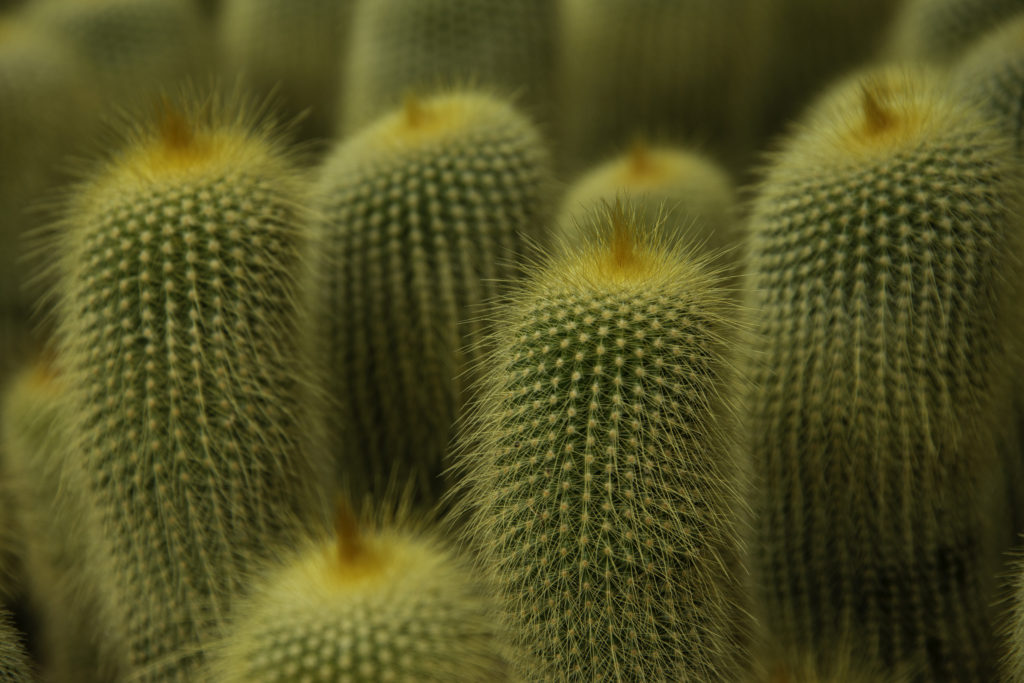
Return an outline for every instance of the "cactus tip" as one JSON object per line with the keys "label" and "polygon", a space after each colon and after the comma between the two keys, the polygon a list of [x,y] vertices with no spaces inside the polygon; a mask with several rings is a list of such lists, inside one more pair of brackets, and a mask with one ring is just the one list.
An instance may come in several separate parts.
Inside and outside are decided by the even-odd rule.
{"label": "cactus tip", "polygon": [[631,222],[626,215],[620,199],[616,199],[615,205],[610,210],[610,219],[612,226],[612,232],[610,242],[610,249],[611,261],[616,268],[624,270],[635,265],[636,257],[634,249],[635,229]]}
{"label": "cactus tip", "polygon": [[426,113],[421,98],[415,93],[409,90],[404,97],[403,108],[405,123],[410,128],[416,128],[422,125],[426,118]]}
{"label": "cactus tip", "polygon": [[334,521],[337,538],[337,545],[338,557],[342,565],[350,565],[359,560],[364,555],[365,550],[354,513],[346,498],[339,498],[336,504],[335,517]]}
{"label": "cactus tip", "polygon": [[158,122],[159,137],[167,148],[180,151],[188,149],[193,143],[195,138],[192,128],[182,114],[166,97],[162,97],[159,105]]}
{"label": "cactus tip", "polygon": [[877,135],[890,129],[896,122],[893,113],[883,105],[881,98],[884,94],[884,87],[876,83],[866,82],[861,85],[861,97],[864,117],[865,131],[868,135]]}

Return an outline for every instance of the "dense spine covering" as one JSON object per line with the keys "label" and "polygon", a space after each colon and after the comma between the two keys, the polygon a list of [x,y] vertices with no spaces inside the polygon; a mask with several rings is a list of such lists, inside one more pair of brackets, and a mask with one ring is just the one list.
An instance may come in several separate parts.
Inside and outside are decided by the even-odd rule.
{"label": "dense spine covering", "polygon": [[468,516],[467,531],[499,589],[518,659],[518,675],[530,681],[596,681],[739,680],[749,652],[739,544],[745,519],[743,488],[746,470],[733,448],[731,411],[724,393],[730,382],[729,297],[699,260],[658,239],[618,211],[610,211],[585,247],[562,253],[539,269],[498,315],[496,349],[484,365],[481,396],[467,422],[455,467],[462,473],[461,504]]}
{"label": "dense spine covering", "polygon": [[224,0],[218,21],[227,70],[243,74],[246,82],[263,94],[276,91],[295,115],[308,109],[308,116],[302,123],[304,134],[311,137],[328,137],[333,133],[336,123],[336,109],[349,35],[350,14],[355,0]]}
{"label": "dense spine covering", "polygon": [[208,679],[217,683],[283,683],[288,681],[374,683],[381,681],[414,681],[418,683],[488,683],[508,680],[498,649],[491,601],[467,564],[426,527],[414,528],[394,521],[357,528],[350,514],[339,514],[336,538],[312,544],[260,580],[245,603],[240,606],[230,631],[214,650]]}
{"label": "dense spine covering", "polygon": [[551,74],[555,61],[558,3],[551,0],[505,0],[499,3],[486,0],[376,0],[357,3],[353,16],[342,103],[345,133],[352,133],[400,104],[403,97],[410,92],[421,96],[468,85],[521,96],[520,107],[543,126],[548,123],[552,93]]}
{"label": "dense spine covering", "polygon": [[698,244],[709,253],[721,254],[724,248],[735,246],[739,238],[739,230],[735,192],[728,173],[711,159],[686,149],[638,143],[627,153],[613,158],[588,171],[568,188],[556,224],[556,230],[561,239],[573,244],[584,244],[588,238],[583,229],[590,224],[587,217],[600,207],[621,201],[626,209],[637,221],[646,224],[662,221],[667,231],[686,235],[686,241]]}
{"label": "dense spine covering", "polygon": [[149,105],[148,99],[164,89],[173,88],[193,78],[214,74],[212,30],[195,0],[35,0],[25,10],[29,19],[55,35],[73,50],[90,72],[88,77],[93,87],[99,86],[107,105]]}
{"label": "dense spine covering", "polygon": [[189,680],[202,658],[202,643],[220,626],[253,563],[322,521],[326,463],[323,457],[312,378],[311,322],[307,306],[312,240],[305,208],[309,186],[268,126],[257,126],[235,107],[213,98],[164,113],[159,126],[140,129],[131,141],[79,187],[69,202],[62,234],[59,283],[59,366],[68,387],[69,423],[86,475],[86,496],[96,519],[89,543],[96,544],[104,616],[119,639],[128,674],[135,680]]}
{"label": "dense spine covering", "polygon": [[1009,17],[1024,9],[1024,0],[905,0],[897,13],[892,25],[886,53],[888,57],[906,60],[922,60],[939,63],[949,63],[958,58],[971,43]]}
{"label": "dense spine covering", "polygon": [[30,683],[35,680],[33,669],[20,636],[11,624],[10,614],[4,610],[0,610],[0,683]]}
{"label": "dense spine covering", "polygon": [[1024,153],[1024,47],[1024,10],[996,29],[985,35],[966,51],[961,59],[951,70],[951,87],[967,102],[981,105],[986,113],[1015,141],[1018,153]]}
{"label": "dense spine covering", "polygon": [[1004,518],[999,442],[1009,424],[1014,338],[1019,334],[1020,170],[1008,141],[944,91],[944,81],[936,74],[892,68],[861,73],[839,84],[816,105],[767,170],[751,212],[751,310],[759,357],[751,366],[748,442],[754,458],[757,532],[752,544],[764,627],[783,650],[815,655],[826,666],[841,642],[866,663],[920,667],[921,680],[989,681],[993,673],[992,638],[988,609],[999,554],[997,520]]}
{"label": "dense spine covering", "polygon": [[517,275],[527,240],[541,241],[548,207],[549,157],[533,125],[502,100],[478,93],[454,93],[424,100],[410,99],[403,108],[335,147],[321,169],[316,194],[325,254],[321,335],[340,434],[333,440],[343,476],[357,493],[390,477],[418,477],[426,492],[438,492],[442,458],[464,397],[465,372],[477,353],[484,305],[502,292],[504,283]]}
{"label": "dense spine covering", "polygon": [[560,73],[557,84],[558,142],[563,149],[566,167],[574,170],[586,167],[639,135],[673,144],[703,144],[717,157],[731,163],[746,151],[755,116],[746,98],[754,94],[756,83],[749,78],[751,44],[759,40],[762,3],[757,0],[738,0],[728,3],[706,0],[679,2],[675,0],[564,0],[563,5]]}
{"label": "dense spine covering", "polygon": [[5,391],[0,426],[3,436],[4,468],[15,494],[18,525],[24,540],[24,573],[41,632],[40,657],[47,680],[56,683],[99,682],[115,679],[114,658],[104,647],[96,618],[97,600],[93,587],[85,577],[92,560],[88,553],[86,511],[81,496],[81,476],[67,429],[66,389],[49,361],[39,360],[12,378]]}

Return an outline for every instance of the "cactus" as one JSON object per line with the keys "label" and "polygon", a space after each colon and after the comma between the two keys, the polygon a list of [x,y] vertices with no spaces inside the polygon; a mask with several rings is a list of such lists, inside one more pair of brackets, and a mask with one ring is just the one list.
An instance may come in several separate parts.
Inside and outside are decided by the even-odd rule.
{"label": "cactus", "polygon": [[353,17],[341,111],[345,133],[354,132],[398,105],[408,92],[423,96],[466,84],[522,95],[521,108],[542,126],[548,123],[552,95],[550,74],[555,60],[557,3],[550,0],[511,0],[496,3],[486,0],[379,0],[357,3]]}
{"label": "cactus", "polygon": [[732,165],[746,150],[754,125],[748,98],[754,96],[757,82],[748,78],[752,45],[761,39],[763,2],[750,0],[722,3],[711,0],[680,2],[676,0],[565,0],[563,16],[563,56],[558,84],[559,142],[564,148],[564,166],[573,170],[589,166],[638,134],[676,144],[704,144],[714,156]]}
{"label": "cactus", "polygon": [[[322,338],[327,356],[331,397],[339,404],[335,448],[345,459],[341,473],[357,493],[383,482],[390,476],[418,476],[425,497],[439,492],[441,461],[464,397],[462,372],[472,365],[480,338],[482,305],[501,293],[502,281],[515,277],[527,236],[539,241],[547,209],[550,178],[546,151],[532,125],[503,101],[478,93],[454,93],[423,100],[411,98],[404,107],[339,145],[330,153],[318,179],[316,207],[324,217],[321,231],[326,257]],[[355,454],[346,444],[359,444]]]}
{"label": "cactus", "polygon": [[39,360],[16,375],[6,388],[0,424],[3,433],[5,465],[16,495],[19,527],[24,537],[24,572],[42,632],[42,658],[48,681],[65,682],[107,681],[118,677],[113,670],[114,655],[101,653],[103,644],[95,617],[97,600],[89,583],[84,579],[91,561],[84,537],[88,527],[84,520],[85,508],[75,484],[81,473],[77,471],[66,428],[65,405],[66,389],[48,361]]}
{"label": "cactus", "polygon": [[1024,0],[905,0],[893,21],[885,55],[891,59],[918,60],[947,64],[956,60],[973,41],[1019,11],[1024,10]]}
{"label": "cactus", "polygon": [[981,103],[1002,129],[1015,140],[1018,152],[1024,152],[1024,109],[1020,106],[1024,95],[1024,12],[1020,12],[998,28],[986,34],[967,50],[951,72],[951,89],[957,91],[966,102]]}
{"label": "cactus", "polygon": [[496,653],[495,630],[482,584],[433,531],[401,521],[377,521],[361,531],[350,511],[340,505],[334,539],[317,542],[262,578],[244,605],[240,605],[231,630],[214,650],[208,680],[220,683],[267,683],[299,680],[322,683],[396,681],[471,683],[507,680],[504,663]]}
{"label": "cactus", "polygon": [[241,106],[213,97],[168,106],[156,126],[141,125],[128,144],[80,186],[69,201],[60,246],[58,357],[68,390],[69,426],[85,469],[87,503],[98,519],[88,538],[104,561],[99,590],[108,627],[115,633],[132,680],[189,680],[202,658],[201,643],[220,627],[250,568],[297,533],[324,523],[324,474],[330,471],[322,450],[312,378],[312,334],[307,291],[312,273],[312,233],[304,207],[309,191],[307,180],[267,125],[257,125]]}
{"label": "cactus", "polygon": [[527,680],[590,681],[736,680],[745,667],[747,629],[739,569],[745,469],[730,440],[732,418],[723,391],[730,380],[728,297],[700,260],[633,223],[620,209],[594,219],[594,238],[578,252],[567,251],[542,266],[499,314],[494,354],[487,360],[480,398],[466,423],[455,466],[463,474],[460,506],[468,518],[467,533],[498,585],[517,652],[518,674]]}
{"label": "cactus", "polygon": [[30,683],[35,680],[31,664],[21,641],[21,637],[11,624],[10,614],[4,610],[0,610],[0,683]]}
{"label": "cactus", "polygon": [[221,9],[219,25],[228,70],[244,73],[250,84],[259,91],[266,93],[279,88],[283,99],[295,113],[309,108],[309,117],[302,123],[305,137],[327,137],[332,134],[337,117],[335,110],[340,87],[343,58],[347,51],[350,17],[354,0],[226,0]]}
{"label": "cactus", "polygon": [[587,239],[580,227],[587,224],[586,215],[603,205],[622,200],[641,223],[651,223],[663,220],[669,229],[687,233],[689,242],[700,242],[708,253],[723,254],[723,248],[734,246],[739,238],[738,219],[734,191],[728,174],[709,158],[687,150],[660,146],[652,148],[640,141],[627,154],[615,157],[588,171],[570,187],[563,201],[556,229],[562,240],[579,245]]}
{"label": "cactus", "polygon": [[90,70],[90,80],[111,104],[146,105],[148,99],[160,91],[211,72],[213,43],[209,23],[194,0],[38,0],[27,7],[27,16],[71,47]]}
{"label": "cactus", "polygon": [[1010,423],[1011,349],[1019,330],[1018,281],[1020,172],[1008,141],[944,90],[944,80],[933,72],[890,68],[859,73],[834,86],[812,110],[768,168],[751,211],[750,309],[762,357],[751,364],[748,440],[757,477],[755,563],[765,628],[777,639],[775,648],[815,653],[825,666],[841,641],[868,664],[921,667],[922,680],[992,681],[991,626],[987,612],[998,553],[996,519],[1004,519],[999,443]]}

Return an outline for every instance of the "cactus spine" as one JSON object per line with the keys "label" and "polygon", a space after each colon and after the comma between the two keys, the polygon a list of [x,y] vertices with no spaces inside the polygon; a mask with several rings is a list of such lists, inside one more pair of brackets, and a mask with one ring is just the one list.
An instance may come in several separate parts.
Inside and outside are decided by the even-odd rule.
{"label": "cactus spine", "polygon": [[987,611],[998,552],[996,521],[1006,515],[1001,498],[988,492],[1001,486],[998,443],[1010,418],[1011,345],[1019,330],[1019,170],[1007,140],[943,91],[943,80],[929,72],[886,69],[861,74],[841,83],[816,105],[768,170],[752,209],[751,309],[763,362],[753,363],[748,440],[757,478],[755,555],[765,627],[783,648],[815,653],[826,666],[840,642],[868,664],[920,667],[923,680],[988,681],[992,676],[991,631]]}
{"label": "cactus spine", "polygon": [[251,566],[299,532],[314,527],[323,514],[321,485],[324,473],[311,388],[309,315],[303,304],[309,282],[311,232],[303,208],[309,186],[267,126],[257,127],[235,107],[216,98],[165,112],[158,126],[141,129],[130,143],[81,186],[69,202],[62,246],[58,359],[69,389],[70,425],[88,477],[88,503],[99,519],[92,541],[106,559],[100,592],[109,626],[121,637],[128,674],[142,680],[189,680],[202,658],[201,643],[218,629]]}
{"label": "cactus spine", "polygon": [[496,655],[495,629],[482,587],[461,560],[430,530],[405,528],[399,523],[374,524],[360,531],[350,513],[343,507],[339,510],[336,538],[314,544],[262,580],[238,612],[237,618],[212,659],[209,680],[219,683],[268,683],[300,680],[320,683],[398,681],[473,683],[507,680],[502,660]]}
{"label": "cactus spine", "polygon": [[563,201],[556,228],[562,240],[575,244],[586,243],[587,237],[580,229],[588,223],[588,215],[603,206],[620,200],[637,221],[648,225],[662,220],[668,230],[687,234],[687,242],[700,243],[708,253],[721,254],[723,248],[735,245],[739,237],[735,195],[729,175],[711,159],[684,149],[660,146],[651,147],[640,141],[626,154],[611,159],[588,171],[570,187]]}
{"label": "cactus spine", "polygon": [[442,457],[464,397],[459,374],[472,364],[480,337],[482,306],[500,293],[502,282],[515,276],[527,237],[539,240],[547,209],[550,178],[547,154],[533,125],[503,101],[478,93],[454,93],[424,100],[410,98],[405,107],[338,145],[323,166],[317,188],[317,208],[324,218],[321,230],[326,252],[322,338],[328,359],[332,396],[340,407],[335,447],[345,459],[342,473],[358,493],[393,473],[402,478],[418,476],[425,491],[437,493]]}
{"label": "cactus spine", "polygon": [[463,472],[462,501],[470,517],[469,534],[499,585],[509,629],[520,652],[518,674],[527,680],[588,681],[736,680],[745,667],[747,629],[739,573],[744,468],[730,445],[730,412],[722,392],[729,380],[728,297],[701,263],[653,238],[619,211],[603,217],[594,239],[578,252],[565,252],[538,271],[500,314],[495,352],[487,361],[480,398],[466,427],[456,466]]}
{"label": "cactus spine", "polygon": [[474,86],[522,94],[524,111],[543,125],[547,124],[552,93],[551,73],[555,59],[557,2],[546,0],[516,0],[496,3],[485,0],[377,0],[357,3],[352,20],[351,48],[347,56],[347,71],[342,106],[345,133],[351,133],[368,124],[400,104],[401,98],[411,91],[426,95],[468,83]]}
{"label": "cactus spine", "polygon": [[66,389],[49,361],[39,360],[16,375],[6,388],[0,422],[4,439],[5,468],[16,494],[19,527],[24,539],[24,572],[43,636],[41,657],[48,680],[60,683],[104,681],[117,677],[113,669],[114,656],[101,650],[104,646],[96,621],[97,599],[92,586],[85,577],[91,562],[85,537],[88,530],[80,487],[82,473],[73,457],[65,413]]}

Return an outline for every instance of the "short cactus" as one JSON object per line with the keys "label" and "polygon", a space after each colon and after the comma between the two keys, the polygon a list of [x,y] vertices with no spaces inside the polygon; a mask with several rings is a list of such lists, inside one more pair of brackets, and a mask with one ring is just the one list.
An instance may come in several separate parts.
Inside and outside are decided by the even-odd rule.
{"label": "short cactus", "polygon": [[481,335],[482,306],[501,293],[503,282],[517,275],[527,239],[541,241],[549,202],[550,173],[547,153],[533,125],[504,101],[478,93],[454,93],[423,100],[411,98],[404,107],[335,147],[321,169],[316,191],[325,254],[321,337],[328,364],[331,397],[338,403],[335,452],[344,459],[341,472],[355,493],[388,481],[391,476],[418,477],[427,496],[440,491],[441,460],[464,398],[465,370],[471,367]]}
{"label": "short cactus", "polygon": [[330,137],[336,125],[335,109],[341,82],[343,57],[347,52],[350,18],[354,0],[225,0],[220,10],[219,24],[227,70],[243,74],[246,82],[261,93],[276,92],[296,115],[308,108],[308,116],[301,123],[306,137]]}
{"label": "short cactus", "polygon": [[41,656],[48,680],[59,682],[107,681],[116,678],[113,655],[102,655],[104,645],[96,619],[97,599],[86,577],[93,558],[89,557],[85,535],[88,531],[80,488],[81,472],[77,471],[65,414],[66,389],[48,360],[38,360],[14,377],[5,390],[0,425],[3,435],[4,467],[16,495],[19,527],[24,539],[24,572],[31,601],[39,618],[42,635]]}
{"label": "short cactus", "polygon": [[745,516],[743,486],[746,470],[730,443],[732,420],[725,392],[730,382],[729,297],[701,262],[647,233],[620,211],[594,215],[593,239],[578,251],[567,251],[541,267],[497,315],[495,351],[483,367],[482,394],[466,424],[454,467],[463,475],[460,508],[468,517],[467,534],[499,588],[522,679],[534,681],[599,681],[738,680],[746,665],[748,632],[740,568],[740,538]]}
{"label": "short cactus", "polygon": [[918,60],[948,64],[959,58],[964,50],[975,40],[1024,8],[1024,0],[905,0],[893,21],[886,51],[887,57],[905,60]]}
{"label": "short cactus", "polygon": [[202,657],[200,645],[221,624],[250,567],[298,533],[324,522],[324,486],[330,466],[322,456],[314,391],[308,293],[312,239],[305,209],[309,189],[306,177],[266,125],[258,126],[235,106],[214,98],[168,107],[158,126],[141,126],[130,142],[78,188],[68,203],[59,267],[59,367],[69,388],[69,424],[87,476],[87,505],[96,512],[97,527],[89,537],[105,560],[99,590],[108,624],[121,640],[127,673],[135,680],[188,680]]}
{"label": "short cactus", "polygon": [[571,186],[563,200],[555,228],[562,239],[573,244],[583,244],[587,239],[581,228],[589,223],[586,216],[602,206],[621,201],[637,220],[646,224],[663,221],[667,230],[686,234],[689,242],[700,243],[708,253],[723,254],[723,249],[735,246],[739,238],[738,213],[733,185],[727,172],[712,160],[689,150],[662,146],[651,146],[639,141],[628,153],[611,159],[588,171]]}
{"label": "short cactus", "polygon": [[21,637],[11,624],[10,614],[4,610],[0,610],[0,683],[32,683],[35,679],[31,663],[25,650]]}
{"label": "short cactus", "polygon": [[339,513],[336,538],[316,543],[261,579],[238,613],[231,629],[213,653],[208,680],[218,683],[272,683],[301,680],[312,683],[402,681],[449,683],[487,683],[507,680],[502,659],[498,655],[490,601],[468,567],[432,532],[393,522],[373,524],[360,531],[353,516],[343,507]]}
{"label": "short cactus", "polygon": [[468,84],[521,96],[520,106],[533,119],[547,125],[552,94],[551,74],[555,60],[558,3],[547,0],[517,0],[498,2],[487,0],[378,0],[357,3],[353,16],[341,107],[344,133],[352,133],[400,105],[403,97],[410,92],[423,96]]}
{"label": "short cactus", "polygon": [[945,91],[943,78],[931,72],[890,68],[859,73],[828,91],[786,143],[767,171],[751,210],[750,308],[760,356],[751,366],[748,436],[756,476],[754,562],[764,625],[780,650],[814,654],[826,667],[840,643],[868,665],[915,667],[926,681],[990,681],[993,673],[992,636],[988,610],[1000,548],[995,520],[1004,518],[999,443],[1011,423],[1012,348],[1019,333],[1020,171],[1008,140]]}
{"label": "short cactus", "polygon": [[996,29],[985,35],[967,50],[951,71],[951,86],[966,102],[981,103],[987,113],[1014,139],[1019,153],[1024,153],[1024,108],[1020,105],[1024,97],[1024,10]]}

